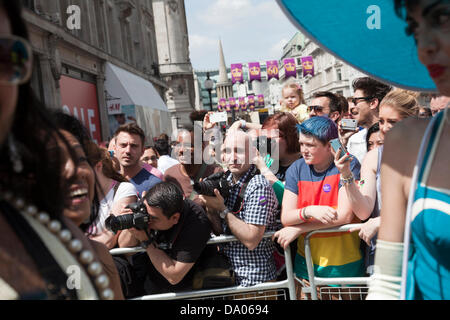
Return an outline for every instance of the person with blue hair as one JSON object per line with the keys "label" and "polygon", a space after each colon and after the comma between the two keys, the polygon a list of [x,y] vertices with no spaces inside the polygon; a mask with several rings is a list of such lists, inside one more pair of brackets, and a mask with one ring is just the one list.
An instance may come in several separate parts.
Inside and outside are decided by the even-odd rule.
{"label": "person with blue hair", "polygon": [[[356,220],[351,207],[346,199],[346,190],[343,186],[350,182],[346,177],[342,177],[335,165],[330,140],[338,138],[338,128],[331,118],[317,116],[309,119],[299,125],[301,152],[303,157],[290,166],[286,174],[286,183],[282,206],[281,219],[284,228],[275,233],[274,237],[283,248],[287,248],[290,243],[298,238],[298,249],[295,257],[294,270],[297,277],[301,279],[304,284],[308,286],[308,277],[304,249],[304,234],[314,230],[329,228],[351,223]],[[359,247],[360,243],[358,233],[350,233],[346,232],[321,235],[320,238],[312,237],[311,242],[311,251],[315,275],[319,277],[355,277],[364,275],[363,260]],[[354,179],[359,180],[360,170],[360,165],[357,159],[352,157],[350,166]],[[300,285],[298,299],[305,299]],[[322,296],[322,299],[334,299],[335,296],[328,297]],[[344,298],[353,298],[350,294]]]}

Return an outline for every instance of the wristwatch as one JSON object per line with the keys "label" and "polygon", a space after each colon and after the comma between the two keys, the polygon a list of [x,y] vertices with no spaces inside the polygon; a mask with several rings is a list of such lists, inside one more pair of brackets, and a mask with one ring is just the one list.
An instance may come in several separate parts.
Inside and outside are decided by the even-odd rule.
{"label": "wristwatch", "polygon": [[219,215],[221,219],[225,219],[228,213],[230,213],[229,209],[227,208],[225,209],[219,213]]}
{"label": "wristwatch", "polygon": [[148,240],[140,242],[141,247],[145,249],[146,249],[154,242],[151,240]]}

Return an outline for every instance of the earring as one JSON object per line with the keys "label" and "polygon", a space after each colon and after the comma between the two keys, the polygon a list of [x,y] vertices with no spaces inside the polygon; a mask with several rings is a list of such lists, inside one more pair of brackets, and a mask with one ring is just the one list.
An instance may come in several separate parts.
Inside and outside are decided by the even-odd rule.
{"label": "earring", "polygon": [[21,173],[23,170],[23,165],[22,160],[17,148],[15,141],[12,134],[11,133],[8,137],[8,144],[10,156],[10,159],[13,165],[13,171],[17,173]]}

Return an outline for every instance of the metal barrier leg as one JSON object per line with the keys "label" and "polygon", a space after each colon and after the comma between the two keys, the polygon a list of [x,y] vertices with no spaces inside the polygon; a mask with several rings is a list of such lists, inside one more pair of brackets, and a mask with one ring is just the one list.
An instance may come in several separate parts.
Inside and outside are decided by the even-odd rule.
{"label": "metal barrier leg", "polygon": [[308,275],[310,286],[311,292],[311,296],[312,300],[318,300],[317,293],[317,292],[314,275],[314,267],[312,259],[310,244],[310,235],[307,235],[304,240],[305,246],[305,258],[307,266]]}
{"label": "metal barrier leg", "polygon": [[284,250],[285,262],[286,270],[288,285],[290,300],[295,300],[297,299],[296,294],[295,280],[292,262],[291,255],[290,246],[288,246],[288,248]]}

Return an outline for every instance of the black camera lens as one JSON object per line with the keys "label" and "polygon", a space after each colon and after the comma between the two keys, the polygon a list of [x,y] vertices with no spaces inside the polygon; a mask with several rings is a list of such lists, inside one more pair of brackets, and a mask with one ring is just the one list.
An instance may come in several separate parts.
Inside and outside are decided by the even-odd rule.
{"label": "black camera lens", "polygon": [[131,229],[134,225],[134,214],[129,214],[125,215],[117,216],[111,215],[106,219],[105,224],[107,229],[112,231],[112,232],[116,233],[120,230]]}
{"label": "black camera lens", "polygon": [[222,197],[227,198],[229,195],[230,184],[227,179],[225,173],[219,172],[208,177],[201,182],[195,183],[193,187],[194,191],[201,195],[210,196],[215,196],[214,191],[216,188],[221,193]]}

